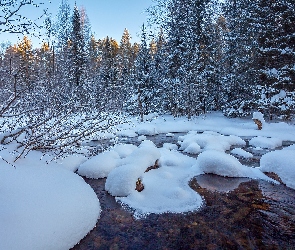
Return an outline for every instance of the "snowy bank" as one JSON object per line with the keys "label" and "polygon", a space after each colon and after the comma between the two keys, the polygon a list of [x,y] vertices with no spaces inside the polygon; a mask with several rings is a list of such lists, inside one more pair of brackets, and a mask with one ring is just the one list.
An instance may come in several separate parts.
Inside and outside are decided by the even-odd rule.
{"label": "snowy bank", "polygon": [[281,179],[283,183],[284,183],[289,187],[295,189],[295,148],[291,146],[290,149],[279,150],[271,152],[268,153],[262,156],[260,162],[260,167],[261,171],[266,172],[273,172],[277,174]]}
{"label": "snowy bank", "polygon": [[238,159],[233,156],[219,151],[213,150],[209,150],[202,153],[198,156],[196,165],[192,167],[194,169],[198,168],[205,173],[215,174],[226,177],[246,177],[254,179],[260,179],[277,183],[277,182],[272,179],[268,177],[264,174],[257,168],[248,167],[241,164]]}
{"label": "snowy bank", "polygon": [[50,167],[34,166],[29,167],[25,166],[20,166],[15,169],[10,166],[5,166],[1,165],[0,171],[0,249],[5,249],[16,250],[21,249],[25,250],[38,249],[69,249],[79,242],[95,226],[100,214],[100,206],[99,201],[96,195],[89,185],[85,183],[81,177],[63,168],[51,166]]}

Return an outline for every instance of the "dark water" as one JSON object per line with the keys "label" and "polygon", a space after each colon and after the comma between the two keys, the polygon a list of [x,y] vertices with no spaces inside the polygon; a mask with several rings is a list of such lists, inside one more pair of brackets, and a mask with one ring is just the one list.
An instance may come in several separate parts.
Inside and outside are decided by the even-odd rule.
{"label": "dark water", "polygon": [[[159,215],[153,214],[144,219],[136,220],[131,213],[123,209],[104,189],[105,180],[86,180],[93,188],[99,197],[102,208],[101,217],[95,229],[72,249],[175,249],[295,249],[295,191],[282,185],[274,185],[268,182],[243,179],[238,180],[231,178],[225,178],[213,175],[204,175],[192,180],[190,186],[204,197],[205,205],[199,211],[183,214],[163,214]],[[237,187],[228,192],[216,192],[216,184],[226,186]],[[198,184],[202,183],[203,187]]]}
{"label": "dark water", "polygon": [[[191,188],[201,194],[204,198],[204,206],[198,211],[182,214],[152,214],[145,218],[138,220],[134,219],[132,213],[122,208],[104,189],[105,179],[96,180],[84,179],[94,190],[100,200],[102,211],[101,216],[95,228],[77,245],[73,248],[74,250],[83,249],[153,249],[295,249],[295,190],[289,188],[282,184],[276,185],[260,180],[252,180],[245,178],[227,178],[205,174],[192,179],[190,183]],[[161,146],[167,137],[163,135],[153,140],[157,146]],[[257,160],[259,164],[260,154],[255,154],[253,160],[245,160],[252,166]],[[172,143],[177,143],[177,137],[167,138]]]}

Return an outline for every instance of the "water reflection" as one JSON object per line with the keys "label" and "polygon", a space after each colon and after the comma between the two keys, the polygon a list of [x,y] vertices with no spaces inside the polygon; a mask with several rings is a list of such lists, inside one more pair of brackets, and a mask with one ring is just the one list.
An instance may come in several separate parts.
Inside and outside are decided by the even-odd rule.
{"label": "water reflection", "polygon": [[205,175],[200,175],[196,177],[195,178],[200,187],[214,192],[216,191],[218,192],[222,192],[226,193],[232,191],[237,188],[241,183],[249,181],[249,179],[247,178],[227,178],[220,176],[212,174],[203,174]]}

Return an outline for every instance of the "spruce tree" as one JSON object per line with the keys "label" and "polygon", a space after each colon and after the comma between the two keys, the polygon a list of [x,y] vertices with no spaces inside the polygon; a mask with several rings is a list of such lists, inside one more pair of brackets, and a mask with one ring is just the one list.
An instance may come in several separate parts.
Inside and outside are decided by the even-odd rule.
{"label": "spruce tree", "polygon": [[85,44],[81,22],[80,13],[76,5],[74,8],[72,19],[72,27],[70,43],[70,51],[69,56],[70,70],[69,79],[71,83],[76,85],[76,86],[80,85],[84,85],[83,84],[85,80],[86,70],[86,59]]}
{"label": "spruce tree", "polygon": [[290,119],[295,110],[295,69],[294,65],[295,59],[295,15],[294,2],[289,0],[279,1],[269,1],[259,0],[256,6],[259,11],[259,19],[261,30],[258,37],[259,49],[258,63],[259,67],[259,76],[258,81],[262,88],[262,94],[260,102],[260,107],[265,114],[267,116],[271,119],[274,116],[281,116]]}
{"label": "spruce tree", "polygon": [[147,46],[146,28],[143,23],[141,37],[141,42],[138,54],[135,62],[134,81],[134,87],[133,87],[136,99],[134,101],[136,102],[135,109],[134,113],[139,114],[141,122],[143,120],[143,116],[151,112],[152,110],[151,105],[154,95],[154,87],[152,84],[150,76],[151,70],[151,62],[152,58],[148,47]]}

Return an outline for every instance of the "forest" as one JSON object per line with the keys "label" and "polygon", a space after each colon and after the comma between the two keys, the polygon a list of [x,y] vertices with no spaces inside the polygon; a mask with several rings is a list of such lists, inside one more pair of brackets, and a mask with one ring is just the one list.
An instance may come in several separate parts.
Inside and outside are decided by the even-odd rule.
{"label": "forest", "polygon": [[[76,6],[72,10],[67,0],[62,0],[56,16],[48,15],[44,18],[44,41],[40,48],[34,48],[23,27],[35,29],[32,23],[15,27],[10,22],[2,23],[0,32],[17,32],[24,34],[23,39],[16,44],[2,43],[0,61],[1,106],[0,117],[12,116],[17,120],[22,120],[31,127],[30,138],[31,148],[52,148],[52,136],[64,142],[58,144],[65,146],[75,143],[78,139],[103,128],[91,123],[91,129],[82,121],[78,122],[82,133],[74,138],[69,137],[74,127],[65,125],[69,116],[75,113],[87,114],[87,123],[94,118],[107,119],[112,123],[117,122],[107,114],[123,114],[137,115],[143,119],[143,115],[153,113],[192,117],[211,111],[222,111],[224,115],[231,117],[249,116],[253,111],[261,111],[268,120],[277,119],[289,120],[294,118],[295,102],[295,52],[295,12],[292,1],[262,1],[234,0],[221,1],[211,0],[178,0],[164,1],[158,0],[147,10],[150,16],[149,25],[142,24],[141,43],[130,44],[131,35],[126,27],[120,42],[108,37],[97,40],[92,33],[91,26],[86,10]],[[12,131],[10,138],[19,135],[21,131]],[[63,129],[58,130],[55,124],[63,124]],[[148,29],[152,25],[155,30]],[[5,142],[6,136],[0,142]]]}
{"label": "forest", "polygon": [[[120,41],[110,37],[96,38],[86,9],[75,4],[72,9],[68,0],[60,0],[57,13],[49,13],[44,7],[47,0],[0,0],[0,34],[13,33],[21,37],[17,43],[0,42],[0,249],[185,249],[293,249],[295,244],[295,49],[295,15],[294,0],[155,0],[147,10],[149,18],[141,27],[140,42],[133,42],[127,26]],[[41,42],[37,46],[32,42],[37,37]],[[36,13],[24,11],[31,6]]]}

